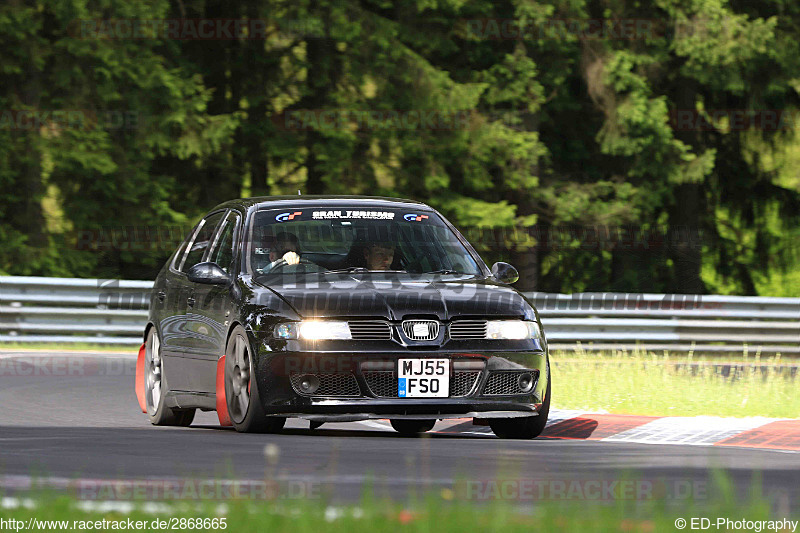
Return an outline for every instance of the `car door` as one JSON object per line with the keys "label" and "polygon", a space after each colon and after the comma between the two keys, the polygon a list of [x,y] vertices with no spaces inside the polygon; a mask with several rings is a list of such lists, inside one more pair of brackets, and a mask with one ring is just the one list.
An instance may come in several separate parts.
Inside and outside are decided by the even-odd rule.
{"label": "car door", "polygon": [[[194,305],[188,309],[187,329],[190,333],[187,342],[187,351],[204,362],[205,369],[197,376],[198,392],[213,392],[216,386],[215,379],[217,361],[224,352],[227,339],[227,333],[231,318],[230,285],[216,285],[195,283],[191,283],[194,300]],[[228,273],[232,274],[234,238],[238,232],[240,217],[235,211],[230,211],[219,226],[206,255],[202,260],[215,263]]]}
{"label": "car door", "polygon": [[177,299],[176,323],[171,326],[178,331],[173,340],[176,356],[172,362],[165,370],[169,380],[169,386],[172,391],[203,392],[214,392],[205,390],[203,375],[206,370],[207,361],[197,349],[197,336],[207,336],[209,332],[208,326],[198,319],[194,309],[196,301],[195,284],[189,281],[187,273],[192,266],[203,261],[211,245],[217,229],[227,212],[225,209],[208,214],[198,225],[191,240],[188,244],[172,278],[172,289]]}
{"label": "car door", "polygon": [[184,259],[187,247],[191,245],[200,226],[199,222],[188,234],[176,253],[171,259],[167,267],[162,283],[157,284],[154,288],[155,294],[153,299],[154,311],[154,317],[159,326],[161,350],[165,366],[168,370],[178,363],[174,359],[182,356],[185,333],[185,324],[186,302],[188,295],[184,276],[179,269]]}

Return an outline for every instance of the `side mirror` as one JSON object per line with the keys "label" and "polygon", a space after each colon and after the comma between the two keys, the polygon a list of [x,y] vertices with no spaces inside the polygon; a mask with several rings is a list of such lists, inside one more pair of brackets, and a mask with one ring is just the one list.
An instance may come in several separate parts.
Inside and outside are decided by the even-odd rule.
{"label": "side mirror", "polygon": [[189,281],[196,283],[219,285],[227,284],[231,278],[218,264],[211,262],[203,262],[195,265],[190,268],[187,274]]}
{"label": "side mirror", "polygon": [[519,280],[519,274],[515,267],[505,262],[496,262],[492,267],[492,274],[495,280],[501,283],[508,284],[512,284]]}

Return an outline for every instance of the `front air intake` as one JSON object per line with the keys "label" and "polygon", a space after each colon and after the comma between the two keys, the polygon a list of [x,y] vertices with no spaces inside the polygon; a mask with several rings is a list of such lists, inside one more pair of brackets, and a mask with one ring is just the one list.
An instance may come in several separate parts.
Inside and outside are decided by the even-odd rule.
{"label": "front air intake", "polygon": [[356,379],[352,373],[348,372],[346,373],[315,373],[311,374],[291,373],[290,380],[293,389],[299,394],[306,396],[350,397],[358,397],[362,395]]}
{"label": "front air intake", "polygon": [[511,371],[493,371],[489,373],[489,376],[483,389],[483,395],[494,396],[500,396],[530,394],[535,387],[539,376],[538,370],[515,370]]}
{"label": "front air intake", "polygon": [[380,321],[349,321],[348,326],[353,340],[391,340],[392,336],[391,327],[388,322]]}
{"label": "front air intake", "polygon": [[449,335],[451,339],[485,339],[487,331],[487,321],[483,320],[459,320],[450,324],[449,331]]}

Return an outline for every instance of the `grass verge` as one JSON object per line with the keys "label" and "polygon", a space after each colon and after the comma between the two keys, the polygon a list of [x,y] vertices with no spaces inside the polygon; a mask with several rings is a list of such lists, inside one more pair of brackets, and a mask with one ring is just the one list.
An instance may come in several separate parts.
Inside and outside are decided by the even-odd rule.
{"label": "grass verge", "polygon": [[[715,478],[717,489],[714,500],[701,501],[689,497],[679,502],[665,498],[649,501],[625,498],[603,503],[583,500],[515,502],[495,500],[480,502],[458,499],[448,501],[440,496],[430,496],[417,503],[400,504],[387,500],[378,500],[366,495],[358,505],[333,506],[321,500],[262,501],[240,500],[227,501],[135,503],[86,501],[63,495],[52,495],[29,499],[3,498],[0,513],[5,529],[20,531],[25,529],[44,530],[127,529],[136,528],[149,531],[169,529],[206,531],[257,532],[267,531],[300,533],[325,531],[349,533],[390,531],[431,532],[496,531],[500,532],[561,531],[600,532],[604,531],[651,532],[691,529],[691,520],[708,519],[721,530],[793,531],[788,510],[776,510],[759,488],[753,489],[750,497],[742,501],[731,483],[719,475]],[[716,520],[731,520],[721,527]]]}
{"label": "grass verge", "polygon": [[596,354],[578,349],[570,352],[556,352],[551,355],[553,382],[553,406],[564,409],[580,409],[589,412],[606,411],[611,413],[664,416],[708,416],[800,418],[800,397],[797,393],[800,375],[794,367],[797,362],[782,360],[780,356],[761,357],[757,354],[747,354],[734,358],[695,358],[692,353],[681,355],[658,354],[641,351]]}

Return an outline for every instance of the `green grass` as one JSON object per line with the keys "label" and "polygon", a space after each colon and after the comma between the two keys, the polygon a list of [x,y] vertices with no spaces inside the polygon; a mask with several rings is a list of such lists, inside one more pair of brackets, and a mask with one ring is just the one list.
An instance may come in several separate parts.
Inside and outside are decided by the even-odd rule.
{"label": "green grass", "polygon": [[[681,355],[667,355],[641,351],[630,353],[621,352],[598,354],[577,350],[569,352],[554,352],[551,356],[553,380],[553,406],[564,409],[580,409],[589,412],[606,411],[611,413],[664,416],[697,416],[702,415],[740,417],[755,416],[783,418],[800,418],[800,396],[797,392],[800,382],[800,375],[791,378],[786,367],[797,362],[774,356],[766,357],[750,354],[734,357],[695,357],[691,354]],[[746,363],[746,369],[725,378],[713,362]]]}
{"label": "green grass", "polygon": [[[163,503],[148,511],[145,503],[134,503],[131,509],[103,508],[103,502],[79,501],[70,496],[47,495],[29,500],[30,507],[0,508],[0,518],[27,521],[32,518],[39,520],[67,520],[71,529],[76,521],[140,521],[149,525],[155,520],[180,522],[181,518],[204,519],[226,519],[225,532],[281,532],[306,533],[333,532],[354,533],[362,531],[373,533],[385,531],[434,532],[496,531],[500,532],[561,531],[599,532],[604,531],[656,532],[676,531],[675,520],[707,517],[714,520],[718,517],[734,520],[762,521],[792,519],[787,511],[771,511],[771,502],[763,497],[764,493],[757,484],[748,497],[737,494],[731,482],[721,475],[715,475],[714,494],[707,499],[685,498],[679,501],[662,498],[647,500],[624,498],[602,503],[587,500],[479,501],[459,499],[450,488],[430,493],[428,497],[403,504],[386,500],[379,500],[367,494],[358,505],[332,506],[323,500],[243,500]],[[212,527],[179,527],[180,530],[223,531]],[[57,526],[44,529],[56,532]]]}

